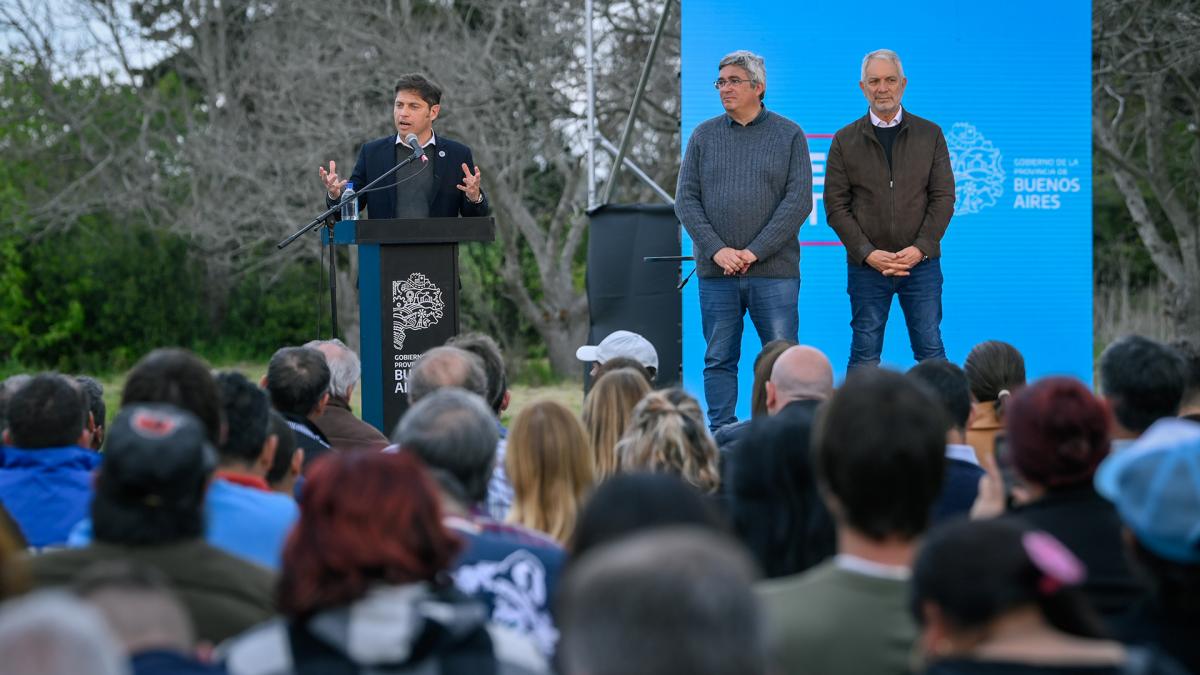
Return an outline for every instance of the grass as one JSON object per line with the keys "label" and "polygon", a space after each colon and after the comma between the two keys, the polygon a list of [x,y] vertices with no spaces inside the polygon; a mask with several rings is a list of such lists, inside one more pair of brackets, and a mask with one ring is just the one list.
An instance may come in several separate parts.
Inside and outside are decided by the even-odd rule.
{"label": "grass", "polygon": [[[511,389],[511,399],[509,407],[502,416],[502,421],[507,427],[523,408],[533,401],[548,398],[558,401],[577,414],[581,412],[583,395],[582,386],[578,381],[567,380],[558,383],[531,385],[514,384]],[[110,422],[120,406],[120,400],[126,374],[124,371],[117,374],[95,377],[104,386],[104,395],[108,416]],[[214,369],[220,371],[233,370],[241,373],[253,382],[258,383],[266,373],[267,363],[252,361],[235,361],[214,364]],[[356,414],[361,415],[361,403],[360,394],[357,387],[353,393],[351,404]]]}

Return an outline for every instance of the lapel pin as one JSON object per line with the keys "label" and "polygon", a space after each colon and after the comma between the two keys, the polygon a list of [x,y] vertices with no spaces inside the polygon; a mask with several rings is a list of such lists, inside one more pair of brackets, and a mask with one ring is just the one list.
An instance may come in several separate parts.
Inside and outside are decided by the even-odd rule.
{"label": "lapel pin", "polygon": [[440,158],[444,158],[446,156],[446,152],[444,150],[440,150],[438,153],[438,155]]}

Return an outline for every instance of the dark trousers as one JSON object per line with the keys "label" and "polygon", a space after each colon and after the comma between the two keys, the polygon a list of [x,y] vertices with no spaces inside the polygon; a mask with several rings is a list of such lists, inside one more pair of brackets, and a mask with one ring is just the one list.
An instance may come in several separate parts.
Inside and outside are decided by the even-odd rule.
{"label": "dark trousers", "polygon": [[908,329],[914,359],[921,361],[946,357],[940,330],[942,311],[941,299],[943,280],[939,259],[930,259],[917,264],[906,277],[886,276],[868,265],[848,265],[847,291],[850,297],[852,316],[851,325],[853,333],[848,371],[858,367],[879,365],[883,345],[885,328],[894,295],[898,296]]}
{"label": "dark trousers", "polygon": [[797,340],[799,278],[776,278],[741,276],[699,278],[699,298],[703,332],[707,346],[705,355],[704,386],[710,429],[715,429],[737,421],[735,411],[738,392],[737,370],[739,361],[744,317],[748,311],[763,344],[776,339]]}

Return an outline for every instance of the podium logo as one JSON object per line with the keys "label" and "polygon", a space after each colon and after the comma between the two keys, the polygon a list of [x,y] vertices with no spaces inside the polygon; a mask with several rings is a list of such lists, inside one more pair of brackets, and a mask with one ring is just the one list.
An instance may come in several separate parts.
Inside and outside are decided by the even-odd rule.
{"label": "podium logo", "polygon": [[402,350],[408,331],[422,330],[436,324],[443,316],[445,306],[440,289],[421,273],[411,273],[405,281],[392,281],[393,329],[393,345],[396,351]]}
{"label": "podium logo", "polygon": [[946,138],[956,187],[955,216],[979,213],[983,209],[994,205],[1003,194],[1006,175],[1001,163],[1002,156],[998,149],[969,123],[961,122],[954,124]]}

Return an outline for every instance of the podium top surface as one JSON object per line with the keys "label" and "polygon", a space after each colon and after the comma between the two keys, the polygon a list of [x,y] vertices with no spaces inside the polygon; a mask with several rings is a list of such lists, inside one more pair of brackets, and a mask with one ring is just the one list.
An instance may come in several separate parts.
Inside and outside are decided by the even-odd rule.
{"label": "podium top surface", "polygon": [[494,219],[490,217],[460,217],[452,218],[396,219],[366,219],[354,221],[339,221],[334,227],[334,244],[420,244],[469,242],[476,241],[489,242],[495,239]]}

